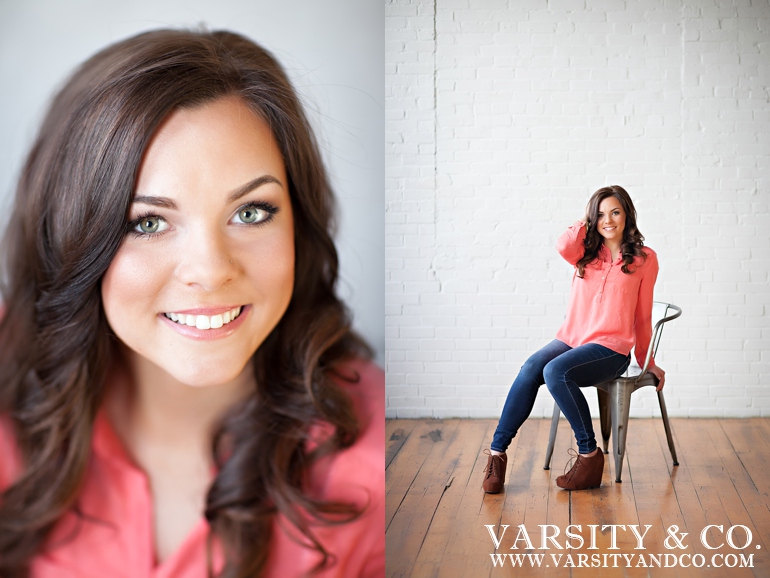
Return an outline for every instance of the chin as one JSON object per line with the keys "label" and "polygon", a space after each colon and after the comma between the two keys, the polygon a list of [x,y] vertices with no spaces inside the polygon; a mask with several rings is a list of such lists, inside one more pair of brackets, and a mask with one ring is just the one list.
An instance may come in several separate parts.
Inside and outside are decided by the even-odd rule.
{"label": "chin", "polygon": [[168,373],[175,379],[181,383],[190,387],[199,388],[204,388],[222,386],[233,382],[241,376],[246,364],[239,367],[221,367],[214,369],[209,365],[198,367],[172,368],[165,368]]}

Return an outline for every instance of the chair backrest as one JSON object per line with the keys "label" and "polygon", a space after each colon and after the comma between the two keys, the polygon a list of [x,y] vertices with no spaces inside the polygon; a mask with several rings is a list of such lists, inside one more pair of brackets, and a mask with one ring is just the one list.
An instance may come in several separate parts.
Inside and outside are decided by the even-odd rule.
{"label": "chair backrest", "polygon": [[[662,302],[654,301],[653,306],[651,323],[653,329],[660,320],[662,320],[675,310],[673,310],[671,304]],[[661,325],[658,333],[654,336],[654,340],[652,344],[653,352],[653,356],[656,355],[665,323]]]}
{"label": "chair backrest", "polygon": [[[670,321],[681,315],[681,309],[675,305],[663,302],[654,301],[651,319],[651,328],[653,332],[652,336],[651,345],[654,357],[657,353],[662,334],[663,328],[667,322],[662,322],[655,333],[655,326],[662,320],[671,317],[666,321]],[[632,351],[632,362],[627,371],[624,375],[628,376],[640,374],[642,368],[636,364],[635,347]]]}

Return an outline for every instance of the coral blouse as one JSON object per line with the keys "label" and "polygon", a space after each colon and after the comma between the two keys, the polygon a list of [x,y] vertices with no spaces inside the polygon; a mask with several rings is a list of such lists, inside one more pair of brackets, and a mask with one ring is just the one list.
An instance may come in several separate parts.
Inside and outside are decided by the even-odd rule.
{"label": "coral blouse", "polygon": [[[610,250],[602,245],[597,259],[586,265],[583,278],[577,277],[577,268],[573,274],[572,289],[566,317],[555,337],[571,347],[575,347],[588,343],[596,343],[626,356],[635,346],[635,355],[640,368],[644,364],[652,333],[651,322],[653,299],[653,291],[659,268],[656,253],[648,247],[642,248],[647,256],[645,260],[637,256],[631,266],[632,274],[626,274],[621,271],[623,263],[621,254],[613,263]],[[557,248],[562,257],[574,267],[583,256],[586,227],[579,221],[567,229],[558,239]],[[650,358],[650,366],[654,366],[654,359]]]}
{"label": "coral blouse", "polygon": [[[131,461],[103,411],[94,426],[91,458],[79,499],[80,517],[69,511],[56,525],[44,551],[32,561],[31,578],[207,578],[207,540],[210,528],[203,516],[176,552],[158,565],[154,555],[151,493],[146,475]],[[372,363],[358,361],[344,366],[359,373],[361,379],[356,383],[339,382],[351,396],[360,424],[360,436],[351,447],[320,460],[310,472],[310,492],[326,499],[352,502],[364,510],[360,517],[346,524],[314,527],[314,533],[336,562],[333,566],[317,575],[323,578],[379,577],[384,575],[384,373]],[[316,552],[302,545],[300,535],[285,518],[278,516],[274,522],[266,577],[284,578],[304,575],[321,559]],[[5,488],[20,471],[18,453],[13,443],[8,422],[4,420],[0,424],[0,488]],[[215,539],[212,558],[215,571],[220,572],[224,561],[221,548]]]}

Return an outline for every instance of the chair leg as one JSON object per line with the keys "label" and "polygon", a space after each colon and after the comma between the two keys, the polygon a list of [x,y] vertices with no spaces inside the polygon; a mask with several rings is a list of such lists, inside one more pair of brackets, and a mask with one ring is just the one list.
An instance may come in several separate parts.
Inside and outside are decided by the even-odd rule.
{"label": "chair leg", "polygon": [[672,458],[674,466],[679,466],[673,439],[672,433],[668,416],[665,402],[662,391],[658,391],[657,394],[662,416],[663,421],[668,444]]}
{"label": "chair leg", "polygon": [[554,406],[547,450],[545,461],[543,468],[545,470],[549,470],[555,443],[555,440],[559,422],[560,414],[560,409],[557,403],[554,401]]}
{"label": "chair leg", "polygon": [[599,406],[601,435],[602,435],[603,450],[604,454],[608,454],[608,448],[612,423],[611,422],[610,404],[609,399],[609,394],[602,389],[597,388],[597,393]]}
{"label": "chair leg", "polygon": [[631,395],[633,392],[633,384],[618,380],[611,383],[610,392],[612,421],[613,437],[613,448],[615,461],[616,483],[621,483],[622,466],[625,453],[630,404]]}

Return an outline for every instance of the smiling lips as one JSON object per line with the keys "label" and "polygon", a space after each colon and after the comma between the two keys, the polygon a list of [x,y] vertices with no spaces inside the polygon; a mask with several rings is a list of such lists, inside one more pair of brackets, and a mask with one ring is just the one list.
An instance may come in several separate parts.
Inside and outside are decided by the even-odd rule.
{"label": "smiling lips", "polygon": [[242,310],[242,306],[238,306],[221,314],[211,315],[194,315],[182,313],[164,313],[165,317],[179,324],[197,328],[202,330],[217,329],[235,320],[240,314]]}

